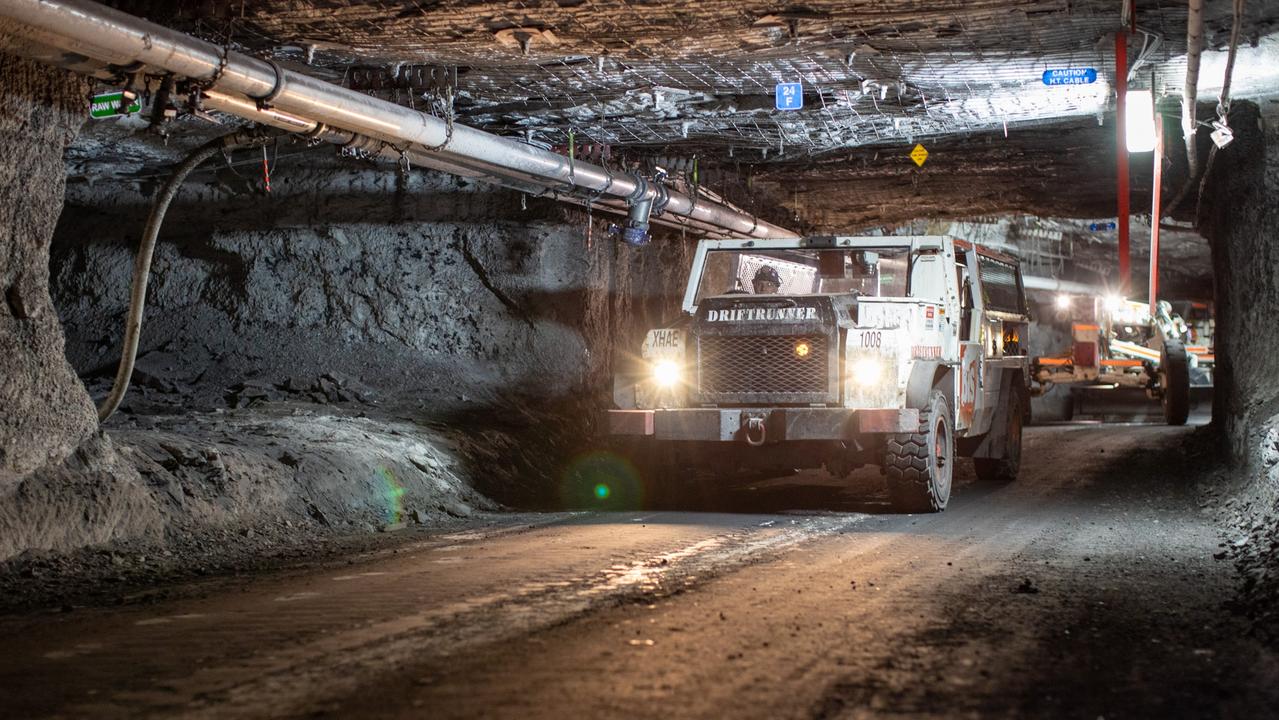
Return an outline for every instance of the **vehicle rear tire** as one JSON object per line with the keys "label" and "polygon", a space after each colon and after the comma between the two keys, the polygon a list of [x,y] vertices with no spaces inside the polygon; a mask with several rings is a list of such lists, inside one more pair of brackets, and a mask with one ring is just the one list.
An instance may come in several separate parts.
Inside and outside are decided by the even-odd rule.
{"label": "vehicle rear tire", "polygon": [[1183,343],[1175,341],[1167,341],[1161,354],[1159,373],[1162,395],[1161,399],[1165,421],[1169,425],[1184,425],[1188,419],[1190,403],[1189,358]]}
{"label": "vehicle rear tire", "polygon": [[1007,412],[1003,452],[1001,458],[974,458],[974,467],[978,479],[985,482],[1008,483],[1015,481],[1019,473],[1024,420],[1023,405],[1024,401],[1020,393],[1014,392],[1009,401]]}
{"label": "vehicle rear tire", "polygon": [[948,402],[940,390],[934,389],[930,395],[928,406],[921,410],[919,427],[916,433],[889,436],[884,464],[890,500],[894,511],[908,513],[925,513],[940,512],[946,508],[950,495],[956,454],[953,422]]}

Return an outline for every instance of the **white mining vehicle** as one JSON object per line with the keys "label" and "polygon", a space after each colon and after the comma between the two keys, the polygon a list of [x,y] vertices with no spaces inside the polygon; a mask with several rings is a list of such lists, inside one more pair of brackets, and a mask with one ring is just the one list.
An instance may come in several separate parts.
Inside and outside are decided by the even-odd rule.
{"label": "white mining vehicle", "polygon": [[1014,259],[945,235],[908,237],[817,237],[777,240],[704,240],[698,245],[679,321],[648,333],[641,352],[615,377],[615,409],[609,412],[609,432],[625,440],[649,486],[686,482],[692,467],[726,474],[738,469],[787,471],[824,466],[839,477],[866,463],[882,466],[895,510],[932,513],[947,507],[956,456],[972,456],[980,478],[1009,482],[1018,475],[1023,427],[1029,412],[1028,316],[1018,263]]}

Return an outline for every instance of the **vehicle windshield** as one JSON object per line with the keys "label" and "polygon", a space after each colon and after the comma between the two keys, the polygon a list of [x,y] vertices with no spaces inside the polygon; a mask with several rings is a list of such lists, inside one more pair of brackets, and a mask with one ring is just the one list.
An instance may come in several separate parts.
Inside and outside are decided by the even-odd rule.
{"label": "vehicle windshield", "polygon": [[709,250],[698,285],[696,303],[706,297],[737,294],[763,295],[768,294],[796,295],[830,293],[853,293],[865,296],[904,297],[907,293],[907,281],[909,248],[905,247],[873,248],[743,250],[737,249]]}

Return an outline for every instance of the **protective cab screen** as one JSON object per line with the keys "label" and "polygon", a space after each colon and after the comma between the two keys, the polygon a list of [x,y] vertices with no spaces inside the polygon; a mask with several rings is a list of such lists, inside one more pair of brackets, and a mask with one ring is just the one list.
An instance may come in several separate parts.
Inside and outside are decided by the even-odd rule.
{"label": "protective cab screen", "polygon": [[854,293],[866,296],[904,297],[907,293],[909,249],[904,247],[869,249],[842,249],[728,250],[708,251],[696,295],[697,303],[706,297],[736,294],[769,294],[798,295],[828,293]]}

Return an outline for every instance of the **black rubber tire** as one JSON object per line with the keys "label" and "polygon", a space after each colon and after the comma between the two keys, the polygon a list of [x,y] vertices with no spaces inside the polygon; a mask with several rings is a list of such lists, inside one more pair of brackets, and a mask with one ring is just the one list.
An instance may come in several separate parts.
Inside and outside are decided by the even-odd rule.
{"label": "black rubber tire", "polygon": [[1162,393],[1161,400],[1165,422],[1169,425],[1178,426],[1185,424],[1189,415],[1190,401],[1189,358],[1183,343],[1175,341],[1167,341],[1164,346],[1161,356],[1159,374]]}
{"label": "black rubber tire", "polygon": [[891,505],[895,511],[906,513],[930,513],[943,511],[947,506],[951,490],[956,453],[953,420],[945,395],[937,388],[930,393],[928,407],[921,409],[919,429],[914,433],[889,436],[884,466]]}
{"label": "black rubber tire", "polygon": [[1010,483],[1017,479],[1021,462],[1022,434],[1024,422],[1023,405],[1024,401],[1020,393],[1014,391],[1010,399],[1007,413],[1003,454],[1002,458],[974,458],[974,468],[978,479],[984,482],[999,483]]}

